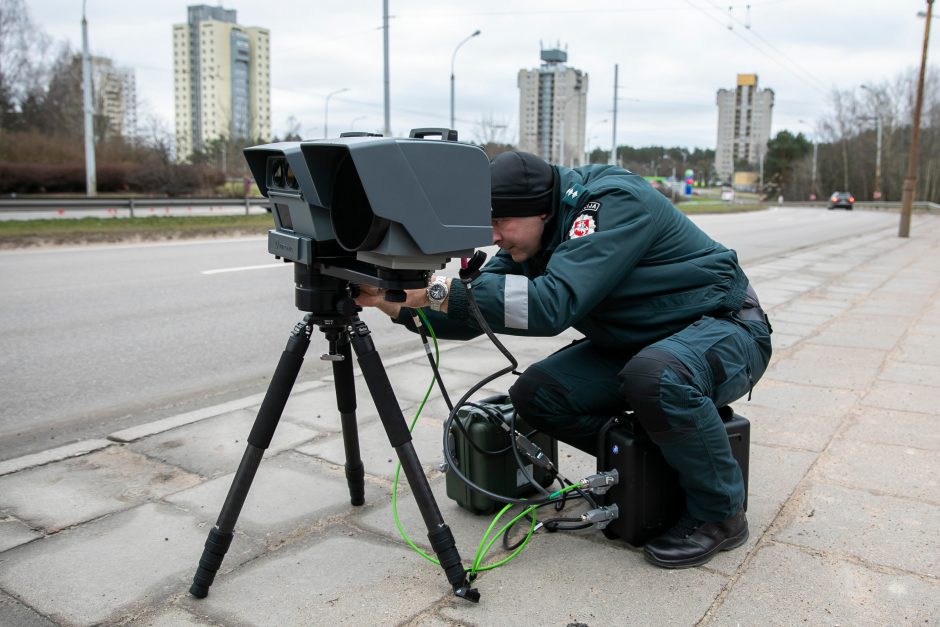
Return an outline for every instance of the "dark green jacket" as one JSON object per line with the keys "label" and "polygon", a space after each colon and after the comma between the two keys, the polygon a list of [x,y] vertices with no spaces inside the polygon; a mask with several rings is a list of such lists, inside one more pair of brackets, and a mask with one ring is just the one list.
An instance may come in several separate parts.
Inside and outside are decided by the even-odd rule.
{"label": "dark green jacket", "polygon": [[[733,252],[710,238],[641,177],[615,167],[594,165],[573,169],[558,167],[561,199],[553,216],[547,222],[539,255],[520,264],[502,250],[488,262],[472,285],[474,297],[494,333],[540,336],[553,336],[572,326],[590,340],[606,347],[639,349],[676,332],[707,314],[737,311],[744,302],[748,281]],[[447,314],[428,312],[436,333],[441,338],[467,339],[481,333],[469,307],[466,288],[454,279]]]}

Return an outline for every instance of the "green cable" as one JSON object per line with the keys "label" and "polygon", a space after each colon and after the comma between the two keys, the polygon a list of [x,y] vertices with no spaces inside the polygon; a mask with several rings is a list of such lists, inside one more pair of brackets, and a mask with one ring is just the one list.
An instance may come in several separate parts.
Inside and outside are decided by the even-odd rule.
{"label": "green cable", "polygon": [[[475,555],[473,565],[468,571],[469,576],[475,576],[476,573],[494,569],[510,561],[526,547],[535,531],[536,517],[532,516],[532,522],[524,540],[510,555],[495,563],[484,566],[480,564],[495,542],[506,530],[510,528],[519,520],[527,514],[537,510],[538,506],[531,506],[525,509],[508,523],[494,536],[490,539],[490,533],[503,515],[514,505],[508,503],[497,515],[490,524],[482,539]],[[428,554],[415,544],[406,533],[398,515],[397,506],[397,493],[401,467],[398,461],[394,477],[392,499],[393,517],[400,534],[407,544],[417,553],[435,565],[440,565],[439,560]],[[436,335],[430,322],[421,308],[415,310],[432,337],[435,350],[435,367],[439,366],[439,348]],[[430,383],[409,428],[409,432],[412,432],[436,382],[436,378],[433,375]],[[571,485],[550,495],[550,499],[555,498],[579,486]]]}
{"label": "green cable", "polygon": [[[394,478],[392,498],[393,518],[401,536],[412,549],[427,560],[437,565],[441,565],[438,560],[424,551],[414,543],[406,533],[398,515],[397,506],[397,494],[401,465],[400,460],[396,466]],[[435,351],[435,366],[439,366],[439,350],[436,336],[423,310],[417,307],[416,311],[429,331],[433,340]],[[432,374],[432,379],[410,426],[408,431],[412,432],[421,413],[429,397],[435,383],[435,378]]]}
{"label": "green cable", "polygon": [[[490,533],[502,515],[511,508],[513,504],[507,504],[500,512],[492,522],[478,548],[473,565],[469,572],[473,575],[479,572],[493,569],[506,563],[512,559],[525,548],[530,541],[536,525],[536,519],[533,515],[531,526],[523,542],[513,553],[496,563],[484,566],[479,565],[497,539],[517,522],[526,515],[537,510],[539,506],[530,506],[523,511],[500,529],[497,533],[490,538],[488,544],[486,541]],[[555,498],[571,490],[578,488],[577,483],[552,493],[549,498]],[[485,549],[483,546],[486,542]]]}

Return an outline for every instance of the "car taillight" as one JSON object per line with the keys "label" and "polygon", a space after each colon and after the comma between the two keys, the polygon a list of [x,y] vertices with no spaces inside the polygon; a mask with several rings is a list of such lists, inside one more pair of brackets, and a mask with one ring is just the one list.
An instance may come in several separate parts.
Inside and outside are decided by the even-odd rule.
{"label": "car taillight", "polygon": [[850,203],[854,203],[855,201],[854,197],[852,196],[851,195],[848,199]]}
{"label": "car taillight", "polygon": [[838,200],[838,196],[834,195],[830,198],[831,202],[837,202]]}

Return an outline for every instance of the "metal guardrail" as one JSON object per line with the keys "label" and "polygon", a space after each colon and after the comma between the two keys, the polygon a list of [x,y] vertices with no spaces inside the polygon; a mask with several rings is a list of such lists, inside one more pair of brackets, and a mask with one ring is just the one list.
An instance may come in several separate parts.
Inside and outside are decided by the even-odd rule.
{"label": "metal guardrail", "polygon": [[269,200],[262,197],[250,198],[119,198],[95,197],[97,198],[62,198],[28,199],[8,198],[0,199],[0,212],[22,211],[29,212],[35,211],[116,210],[128,210],[133,218],[136,210],[146,210],[187,207],[244,207],[247,215],[251,207],[267,207]]}

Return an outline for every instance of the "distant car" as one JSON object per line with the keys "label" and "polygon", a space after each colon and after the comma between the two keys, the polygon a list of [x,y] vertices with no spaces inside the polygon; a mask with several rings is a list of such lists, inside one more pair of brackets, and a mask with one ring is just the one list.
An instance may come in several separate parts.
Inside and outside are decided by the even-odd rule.
{"label": "distant car", "polygon": [[855,200],[853,195],[848,192],[835,192],[829,197],[828,209],[843,208],[847,210],[853,210]]}

